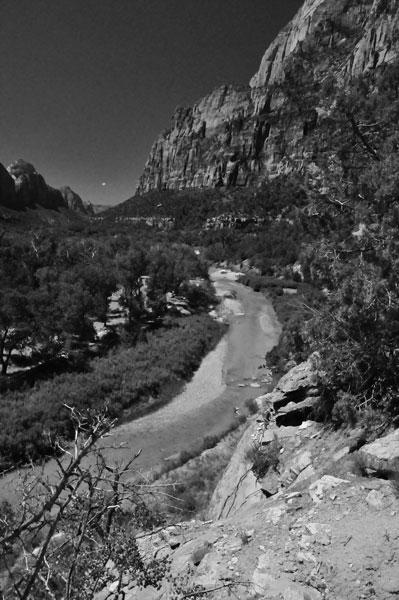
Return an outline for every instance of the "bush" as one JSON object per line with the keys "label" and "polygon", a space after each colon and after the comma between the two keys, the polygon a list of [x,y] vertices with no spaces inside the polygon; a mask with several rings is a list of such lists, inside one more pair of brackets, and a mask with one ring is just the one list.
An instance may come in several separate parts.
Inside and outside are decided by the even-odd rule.
{"label": "bush", "polygon": [[271,470],[277,470],[280,460],[280,452],[281,446],[277,437],[266,447],[254,442],[248,449],[245,454],[245,460],[251,463],[251,468],[257,479],[262,479]]}
{"label": "bush", "polygon": [[247,410],[250,415],[256,414],[258,411],[258,405],[255,399],[250,398],[245,401],[245,406]]}

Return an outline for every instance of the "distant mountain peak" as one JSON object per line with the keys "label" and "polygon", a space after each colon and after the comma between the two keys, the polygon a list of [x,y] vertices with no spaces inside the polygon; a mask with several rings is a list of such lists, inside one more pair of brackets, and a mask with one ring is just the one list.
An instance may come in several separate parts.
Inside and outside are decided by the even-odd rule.
{"label": "distant mountain peak", "polygon": [[60,189],[60,190],[53,188],[46,183],[42,175],[38,173],[34,165],[22,159],[18,159],[5,168],[0,163],[0,206],[19,211],[29,208],[33,209],[39,207],[52,210],[67,209],[83,214],[94,214],[90,207],[85,205],[79,195],[74,192],[67,186]]}

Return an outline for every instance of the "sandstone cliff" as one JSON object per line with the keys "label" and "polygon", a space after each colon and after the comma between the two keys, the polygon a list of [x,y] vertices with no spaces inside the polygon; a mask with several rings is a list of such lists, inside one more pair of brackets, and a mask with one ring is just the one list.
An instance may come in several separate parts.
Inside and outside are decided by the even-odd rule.
{"label": "sandstone cliff", "polygon": [[91,208],[85,205],[79,196],[68,187],[64,187],[59,190],[53,188],[46,183],[42,175],[38,173],[33,165],[22,159],[18,159],[10,165],[7,169],[0,163],[0,206],[20,211],[29,208],[41,207],[46,209],[57,210],[61,208],[67,208],[83,214],[92,214]]}
{"label": "sandstone cliff", "polygon": [[[265,53],[258,70],[247,86],[226,85],[216,89],[191,107],[177,108],[173,116],[171,126],[162,133],[153,146],[137,189],[140,194],[153,190],[177,189],[257,184],[267,177],[294,170],[302,171],[309,160],[317,160],[317,151],[309,140],[309,134],[322,128],[323,119],[334,102],[335,92],[352,77],[396,60],[398,54],[399,8],[394,0],[306,0],[294,19],[283,29]],[[327,78],[333,82],[328,90],[320,91]]]}

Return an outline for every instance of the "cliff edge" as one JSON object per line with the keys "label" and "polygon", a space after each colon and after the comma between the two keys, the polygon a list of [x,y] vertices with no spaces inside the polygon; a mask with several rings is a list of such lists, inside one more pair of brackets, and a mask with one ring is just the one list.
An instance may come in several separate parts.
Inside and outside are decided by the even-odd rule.
{"label": "cliff edge", "polygon": [[[227,598],[274,600],[341,600],[371,598],[394,600],[399,593],[399,496],[398,487],[399,471],[398,430],[366,445],[363,429],[354,429],[337,432],[307,418],[296,426],[288,425],[276,426],[276,416],[290,413],[305,416],[303,398],[312,398],[317,403],[314,363],[309,361],[294,368],[278,384],[274,391],[257,399],[261,411],[250,424],[213,496],[207,521],[194,520],[177,524],[140,539],[140,549],[148,559],[167,557],[171,566],[171,576],[160,590],[130,586],[127,580],[121,590],[126,600],[140,599],[205,598],[220,600]],[[249,450],[254,446],[266,456],[275,456],[270,467],[263,475],[251,465]],[[274,418],[265,420],[264,412],[275,406]],[[96,598],[106,598],[112,588],[112,584]]]}
{"label": "cliff edge", "polygon": [[294,18],[279,34],[263,56],[259,69],[246,86],[226,85],[216,89],[191,107],[177,107],[170,125],[154,143],[137,188],[139,194],[155,190],[257,185],[267,178],[291,171],[302,172],[310,161],[317,161],[320,148],[315,147],[314,139],[323,134],[323,119],[328,115],[337,93],[353,78],[367,71],[378,69],[395,60],[398,55],[399,10],[395,0],[306,0]]}

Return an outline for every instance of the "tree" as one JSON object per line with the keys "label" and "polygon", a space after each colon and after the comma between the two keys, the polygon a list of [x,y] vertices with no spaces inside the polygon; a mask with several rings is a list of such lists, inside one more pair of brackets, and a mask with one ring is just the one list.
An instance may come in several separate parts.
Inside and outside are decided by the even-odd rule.
{"label": "tree", "polygon": [[130,326],[139,320],[143,315],[145,311],[145,303],[143,291],[143,278],[146,273],[147,265],[147,258],[145,252],[139,248],[133,248],[126,254],[120,257],[117,262],[118,281],[122,287],[121,302],[122,306],[127,309],[128,321]]}
{"label": "tree", "polygon": [[323,307],[314,311],[314,317],[304,327],[303,334],[312,349],[319,352],[322,360],[321,377],[326,413],[338,423],[343,422],[343,414],[338,403],[344,396],[351,401],[353,411],[369,408],[385,411],[396,418],[399,414],[399,406],[396,391],[399,385],[399,279],[397,274],[398,252],[395,232],[376,223],[368,228],[360,228],[351,239],[337,248],[325,242],[314,252],[318,276],[329,290]]}
{"label": "tree", "polygon": [[28,297],[19,291],[8,288],[0,290],[0,356],[1,374],[6,376],[12,354],[18,350],[23,350],[31,339],[35,328],[35,323]]}
{"label": "tree", "polygon": [[21,509],[15,512],[9,504],[3,505],[0,517],[0,556],[3,600],[30,600],[34,599],[53,600],[90,600],[110,582],[116,581],[116,592],[108,596],[117,598],[124,574],[139,585],[158,587],[167,570],[166,560],[158,559],[144,559],[137,544],[137,532],[161,523],[159,517],[148,509],[143,497],[148,486],[124,480],[138,453],[124,466],[108,466],[98,446],[99,441],[109,435],[113,424],[105,414],[82,414],[70,408],[75,428],[75,440],[72,449],[62,447],[59,440],[56,444],[62,456],[57,460],[59,477],[55,480],[45,476],[25,479],[22,489]]}

